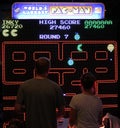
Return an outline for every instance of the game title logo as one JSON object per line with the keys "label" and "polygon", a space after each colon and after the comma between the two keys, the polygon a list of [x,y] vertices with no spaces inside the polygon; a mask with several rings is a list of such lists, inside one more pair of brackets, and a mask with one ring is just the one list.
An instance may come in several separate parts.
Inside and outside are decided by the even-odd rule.
{"label": "game title logo", "polygon": [[104,4],[100,3],[46,3],[36,2],[32,3],[28,2],[17,2],[12,5],[12,18],[15,19],[62,19],[66,19],[66,15],[68,19],[103,19],[104,17],[105,7],[104,9]]}
{"label": "game title logo", "polygon": [[[83,15],[86,14],[92,14],[92,10],[93,12],[92,7],[93,6],[65,6],[67,7],[61,6],[54,6],[50,8],[50,14],[54,14],[52,15],[57,14],[63,15],[61,14],[70,15],[83,14]],[[98,11],[99,14],[101,12],[101,8],[99,8]]]}

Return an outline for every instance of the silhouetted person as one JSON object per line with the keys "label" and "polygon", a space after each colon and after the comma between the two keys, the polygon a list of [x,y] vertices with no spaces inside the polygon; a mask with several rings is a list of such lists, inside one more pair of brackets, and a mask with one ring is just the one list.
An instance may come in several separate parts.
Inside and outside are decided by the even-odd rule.
{"label": "silhouetted person", "polygon": [[58,111],[57,115],[58,117],[62,115],[64,111],[64,99],[62,91],[59,85],[53,81],[47,78],[50,66],[50,61],[48,58],[44,57],[40,57],[35,63],[35,78],[30,79],[24,82],[20,87],[18,91],[17,98],[15,106],[15,108],[18,112],[19,111],[22,109],[22,105],[24,105],[26,110],[26,127],[29,128],[57,128],[56,107],[57,109],[58,107]]}
{"label": "silhouetted person", "polygon": [[69,105],[70,105],[71,109],[69,122],[70,126],[77,126],[77,128],[99,128],[99,124],[100,126],[102,123],[102,115],[103,111],[102,102],[95,94],[95,83],[96,79],[94,75],[93,74],[89,72],[90,73],[86,73],[81,76],[82,92],[81,94],[78,94],[72,97],[72,98]]}

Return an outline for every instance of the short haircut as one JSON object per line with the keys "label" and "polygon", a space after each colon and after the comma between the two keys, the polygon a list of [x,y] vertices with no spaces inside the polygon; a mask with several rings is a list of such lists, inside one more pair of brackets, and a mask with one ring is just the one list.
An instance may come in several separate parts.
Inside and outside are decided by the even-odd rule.
{"label": "short haircut", "polygon": [[81,83],[84,89],[87,90],[91,89],[93,87],[95,80],[96,82],[96,77],[90,72],[83,74],[80,79],[81,79]]}
{"label": "short haircut", "polygon": [[39,57],[35,63],[35,70],[37,74],[43,74],[47,73],[50,67],[50,60],[46,57],[40,57],[40,59]]}

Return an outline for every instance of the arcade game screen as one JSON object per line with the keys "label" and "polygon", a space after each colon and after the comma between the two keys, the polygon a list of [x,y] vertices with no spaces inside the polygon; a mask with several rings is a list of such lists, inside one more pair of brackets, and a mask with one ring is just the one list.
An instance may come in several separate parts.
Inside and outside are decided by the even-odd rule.
{"label": "arcade game screen", "polygon": [[2,78],[0,86],[3,86],[3,110],[6,116],[4,117],[8,118],[14,109],[14,104],[16,97],[17,92],[19,85],[28,79],[34,77],[34,63],[36,59],[42,56],[48,57],[51,61],[51,67],[49,73],[49,79],[53,80],[59,84],[63,90],[63,94],[66,100],[66,115],[70,112],[69,104],[71,97],[76,94],[81,93],[81,88],[80,75],[84,73],[89,71],[93,73],[97,78],[96,89],[96,94],[101,98],[103,102],[103,106],[105,111],[116,112],[118,105],[118,85],[119,77],[118,50],[119,46],[118,33],[119,20],[105,19],[100,20],[90,19],[86,19],[82,20],[78,19],[51,19],[29,20],[22,20],[18,19],[16,20],[1,20],[1,40],[0,44],[1,50],[1,74]]}

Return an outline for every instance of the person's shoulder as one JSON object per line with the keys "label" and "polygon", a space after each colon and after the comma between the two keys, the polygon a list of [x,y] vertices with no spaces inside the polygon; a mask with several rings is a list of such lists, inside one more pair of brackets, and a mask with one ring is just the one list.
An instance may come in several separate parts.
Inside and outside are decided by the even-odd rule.
{"label": "person's shoulder", "polygon": [[71,98],[76,99],[80,99],[78,98],[82,97],[82,93],[80,93],[73,95],[73,97]]}
{"label": "person's shoulder", "polygon": [[101,103],[102,103],[102,102],[101,98],[96,95],[93,97],[97,100]]}
{"label": "person's shoulder", "polygon": [[47,78],[46,80],[53,85],[56,85],[54,86],[58,85],[57,82],[54,81]]}
{"label": "person's shoulder", "polygon": [[95,98],[99,100],[101,100],[99,96],[98,95],[94,95],[94,99]]}
{"label": "person's shoulder", "polygon": [[33,78],[29,79],[25,81],[24,82],[24,83],[28,83],[35,80],[36,79]]}
{"label": "person's shoulder", "polygon": [[33,81],[35,80],[32,78],[31,79],[25,80],[21,85],[21,86],[25,86],[32,82]]}
{"label": "person's shoulder", "polygon": [[48,79],[49,82],[54,89],[58,91],[58,90],[61,91],[62,91],[62,89],[60,85],[56,82],[52,80]]}

